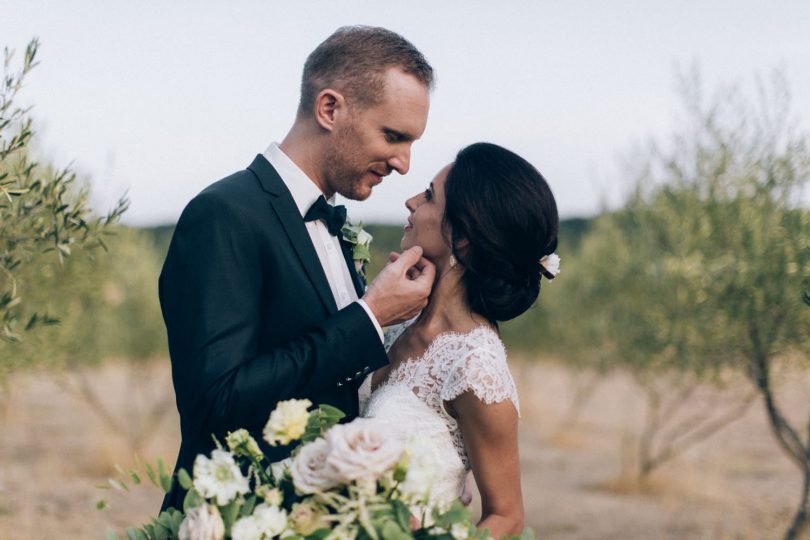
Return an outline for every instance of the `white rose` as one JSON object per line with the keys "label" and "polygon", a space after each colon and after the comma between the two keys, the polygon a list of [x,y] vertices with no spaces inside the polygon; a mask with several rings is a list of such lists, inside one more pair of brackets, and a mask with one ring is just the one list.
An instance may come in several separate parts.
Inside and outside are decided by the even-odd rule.
{"label": "white rose", "polygon": [[398,438],[387,430],[379,422],[369,418],[358,418],[348,424],[340,424],[332,427],[326,434],[326,440],[330,448],[326,461],[334,470],[337,480],[344,483],[370,477],[377,479],[384,473],[393,468],[402,455],[403,446]]}
{"label": "white rose", "polygon": [[239,494],[246,494],[249,490],[248,480],[244,476],[235,462],[232,453],[217,449],[212,451],[210,459],[200,453],[195,460],[193,470],[193,487],[205,499],[216,498],[216,505],[225,506]]}
{"label": "white rose", "polygon": [[303,494],[308,494],[325,491],[337,485],[334,469],[328,464],[327,459],[330,452],[330,446],[323,438],[318,439],[301,447],[299,451],[290,464],[290,472],[296,489]]}
{"label": "white rose", "polygon": [[307,409],[312,406],[312,402],[306,399],[300,400],[293,399],[285,401],[279,402],[277,406],[272,412],[266,425],[263,432],[264,439],[272,446],[279,444],[286,445],[294,440],[298,440],[304,433],[309,419],[309,413]]}
{"label": "white rose", "polygon": [[358,233],[357,238],[357,244],[366,246],[370,244],[373,239],[373,236],[364,230],[361,229]]}
{"label": "white rose", "polygon": [[310,535],[319,529],[329,529],[329,523],[324,518],[326,514],[325,510],[321,507],[311,498],[295,504],[292,507],[289,518],[290,524],[293,531],[303,536]]}
{"label": "white rose", "polygon": [[279,535],[287,527],[287,512],[275,506],[271,506],[267,504],[260,504],[253,510],[253,516],[262,534],[267,538],[271,538]]}
{"label": "white rose", "polygon": [[218,509],[214,506],[203,504],[197,507],[189,509],[180,526],[179,535],[179,540],[220,540],[224,538],[225,532],[225,527]]}
{"label": "white rose", "polygon": [[232,540],[261,540],[262,536],[262,532],[257,521],[254,517],[249,516],[241,518],[234,523],[231,530],[231,536]]}

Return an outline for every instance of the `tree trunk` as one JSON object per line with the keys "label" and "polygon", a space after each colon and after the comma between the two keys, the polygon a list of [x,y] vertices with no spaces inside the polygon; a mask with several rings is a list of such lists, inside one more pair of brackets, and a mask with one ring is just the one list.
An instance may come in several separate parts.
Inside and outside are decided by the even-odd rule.
{"label": "tree trunk", "polygon": [[[797,540],[808,525],[808,499],[810,488],[810,425],[808,425],[808,440],[805,445],[798,432],[789,422],[780,410],[776,402],[770,382],[770,357],[765,353],[760,351],[754,353],[749,372],[756,386],[763,398],[771,430],[780,446],[787,456],[796,464],[803,474],[803,485],[800,503],[791,525],[785,535],[785,540]],[[757,339],[751,339],[754,344],[758,344]]]}
{"label": "tree trunk", "polygon": [[808,498],[810,494],[810,468],[806,468],[804,472],[804,478],[801,501],[790,528],[785,535],[785,540],[796,540],[800,538],[803,531],[807,530],[808,520]]}

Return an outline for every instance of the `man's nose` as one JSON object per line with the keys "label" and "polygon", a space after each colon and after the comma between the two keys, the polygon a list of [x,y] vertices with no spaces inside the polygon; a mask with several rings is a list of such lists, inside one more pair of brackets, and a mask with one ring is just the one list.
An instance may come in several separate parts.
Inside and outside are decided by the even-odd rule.
{"label": "man's nose", "polygon": [[398,151],[396,155],[389,160],[388,164],[392,169],[396,170],[399,174],[404,175],[409,171],[410,161],[410,145],[407,145]]}

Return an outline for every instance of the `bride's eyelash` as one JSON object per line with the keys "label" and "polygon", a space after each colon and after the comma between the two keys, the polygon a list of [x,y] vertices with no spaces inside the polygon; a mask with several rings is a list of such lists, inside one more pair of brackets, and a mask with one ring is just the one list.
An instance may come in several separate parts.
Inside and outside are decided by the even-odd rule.
{"label": "bride's eyelash", "polygon": [[433,195],[431,189],[429,188],[427,188],[424,193],[425,197],[426,200],[428,201],[432,200]]}

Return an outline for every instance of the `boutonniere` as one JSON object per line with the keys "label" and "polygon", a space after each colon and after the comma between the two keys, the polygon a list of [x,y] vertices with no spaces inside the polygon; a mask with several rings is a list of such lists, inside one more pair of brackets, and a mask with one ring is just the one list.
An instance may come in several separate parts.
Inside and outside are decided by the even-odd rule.
{"label": "boutonniere", "polygon": [[355,268],[359,275],[364,276],[365,265],[371,260],[370,248],[370,244],[374,237],[364,230],[362,222],[356,225],[352,225],[346,222],[341,230],[343,240],[352,246],[352,258],[355,264]]}

